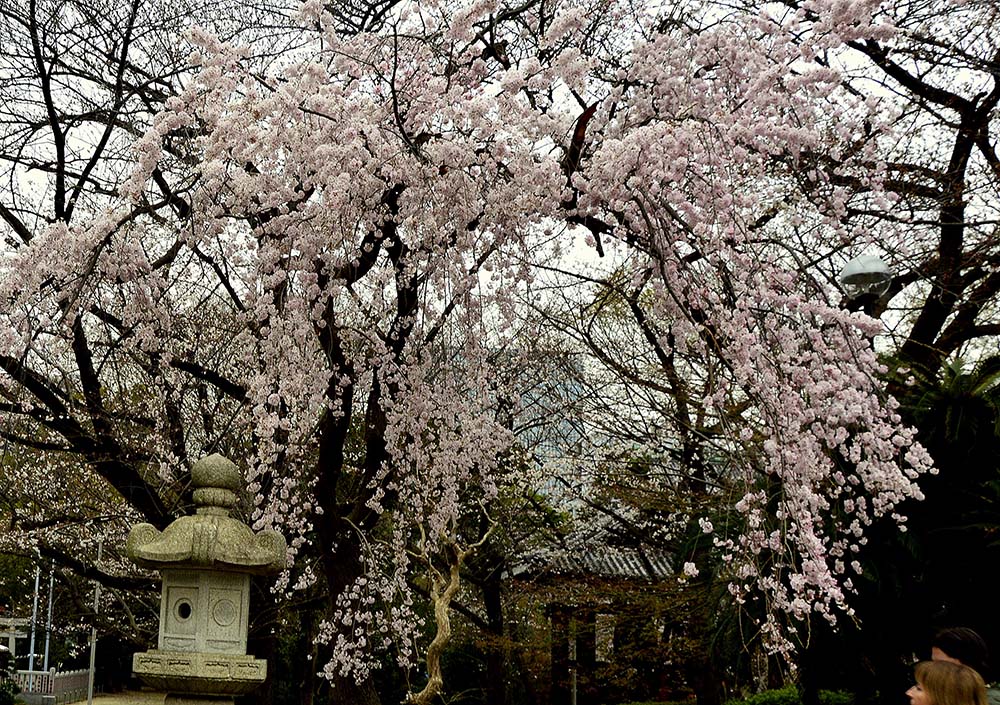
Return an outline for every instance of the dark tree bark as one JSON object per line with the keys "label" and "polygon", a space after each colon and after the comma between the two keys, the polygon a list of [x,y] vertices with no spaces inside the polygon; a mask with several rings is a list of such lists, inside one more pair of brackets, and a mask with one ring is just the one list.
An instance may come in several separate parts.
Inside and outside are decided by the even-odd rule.
{"label": "dark tree bark", "polygon": [[489,638],[486,654],[487,681],[486,686],[486,705],[505,705],[506,701],[507,662],[505,641],[506,637],[503,610],[500,570],[493,570],[483,584],[483,597],[487,620],[487,633]]}

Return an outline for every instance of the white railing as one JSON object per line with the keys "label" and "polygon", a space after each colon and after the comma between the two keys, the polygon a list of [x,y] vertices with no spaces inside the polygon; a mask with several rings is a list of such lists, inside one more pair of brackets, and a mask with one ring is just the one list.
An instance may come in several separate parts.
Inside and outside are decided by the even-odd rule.
{"label": "white railing", "polygon": [[87,695],[89,671],[85,669],[67,672],[57,672],[54,668],[47,671],[16,671],[14,677],[14,681],[22,691],[20,697],[27,702],[39,702],[52,703],[59,705],[85,699]]}
{"label": "white railing", "polygon": [[56,672],[55,668],[48,671],[36,671],[20,670],[15,672],[14,681],[23,693],[52,694]]}

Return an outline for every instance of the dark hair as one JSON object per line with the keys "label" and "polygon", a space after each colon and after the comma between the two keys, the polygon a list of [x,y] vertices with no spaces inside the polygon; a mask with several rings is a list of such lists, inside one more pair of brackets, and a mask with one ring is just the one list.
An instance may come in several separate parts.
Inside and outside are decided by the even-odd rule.
{"label": "dark hair", "polygon": [[966,627],[953,627],[937,631],[930,645],[937,648],[946,655],[977,671],[985,678],[988,664],[988,650],[984,639],[975,631]]}
{"label": "dark hair", "polygon": [[983,679],[978,672],[967,666],[945,661],[925,661],[917,664],[915,668],[915,677],[918,684],[929,697],[930,705],[987,705],[986,688]]}

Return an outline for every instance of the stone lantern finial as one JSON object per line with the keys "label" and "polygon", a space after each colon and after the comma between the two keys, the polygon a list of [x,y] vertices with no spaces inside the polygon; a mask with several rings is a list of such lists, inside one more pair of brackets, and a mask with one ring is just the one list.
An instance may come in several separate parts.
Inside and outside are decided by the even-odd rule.
{"label": "stone lantern finial", "polygon": [[248,692],[263,682],[266,676],[266,661],[246,655],[250,576],[275,574],[286,566],[286,543],[282,535],[273,531],[253,532],[246,524],[228,515],[244,486],[238,466],[216,453],[197,462],[192,469],[193,496],[196,506],[195,514],[178,518],[161,532],[149,524],[137,524],[129,533],[126,548],[128,556],[141,567],[159,570],[163,581],[158,649],[134,655],[133,672],[151,686],[168,691],[167,702],[231,701],[231,696]]}
{"label": "stone lantern finial", "polygon": [[226,514],[238,503],[238,494],[242,487],[242,478],[236,465],[220,454],[213,454],[198,461],[192,468],[192,483],[195,488],[193,495],[198,514]]}

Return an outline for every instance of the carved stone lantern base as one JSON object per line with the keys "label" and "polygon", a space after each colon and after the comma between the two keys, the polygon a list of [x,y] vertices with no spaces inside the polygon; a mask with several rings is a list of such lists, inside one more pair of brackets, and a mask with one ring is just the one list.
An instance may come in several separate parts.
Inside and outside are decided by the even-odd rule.
{"label": "carved stone lantern base", "polygon": [[157,690],[165,691],[176,697],[199,699],[203,696],[220,697],[231,702],[231,696],[250,692],[263,683],[267,676],[266,661],[247,655],[175,652],[151,650],[133,655],[133,671],[143,682]]}

